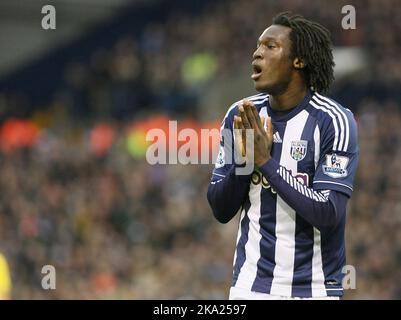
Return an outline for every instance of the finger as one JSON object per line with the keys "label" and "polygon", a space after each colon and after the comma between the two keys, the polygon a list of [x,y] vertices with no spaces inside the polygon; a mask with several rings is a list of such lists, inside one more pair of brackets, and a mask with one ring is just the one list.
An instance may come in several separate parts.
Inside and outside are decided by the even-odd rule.
{"label": "finger", "polygon": [[234,117],[234,129],[239,129],[238,121],[237,118],[238,118],[235,114]]}
{"label": "finger", "polygon": [[[246,129],[243,123],[242,118],[239,117],[239,124],[242,134],[242,156],[245,157],[246,155],[246,150],[247,138],[247,134]],[[249,128],[248,129],[249,131]]]}
{"label": "finger", "polygon": [[248,100],[244,100],[244,105],[243,105],[245,112],[246,115],[250,124],[251,128],[255,130],[260,130],[259,125],[258,127],[257,121],[252,110],[252,106],[253,104]]}
{"label": "finger", "polygon": [[243,119],[239,116],[234,115],[234,129],[237,129],[240,130],[236,132],[242,133],[244,129],[245,130],[242,120]]}
{"label": "finger", "polygon": [[238,109],[240,117],[241,117],[242,121],[242,123],[245,129],[251,129],[251,126],[248,118],[245,111],[244,105],[240,105]]}
{"label": "finger", "polygon": [[[244,157],[245,155],[244,142],[243,131],[244,133],[241,117],[235,116],[234,117],[234,136],[235,142],[239,151],[240,151],[242,156]],[[242,131],[242,135],[241,133]]]}
{"label": "finger", "polygon": [[241,117],[238,117],[238,122],[240,130],[241,128],[241,133],[242,151],[242,156],[245,157],[246,153],[246,140],[247,142],[246,135],[246,129],[244,125]]}
{"label": "finger", "polygon": [[265,122],[261,121],[261,118],[254,104],[252,102],[251,107],[251,109],[253,113],[254,117],[256,120],[256,122],[261,133],[262,132],[264,131],[264,123]]}

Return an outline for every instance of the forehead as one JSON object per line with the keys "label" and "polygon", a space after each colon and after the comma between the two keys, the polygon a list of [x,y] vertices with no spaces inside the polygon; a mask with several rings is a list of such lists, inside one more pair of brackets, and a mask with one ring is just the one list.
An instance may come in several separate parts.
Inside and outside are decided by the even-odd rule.
{"label": "forehead", "polygon": [[271,25],[271,26],[264,30],[264,31],[258,40],[261,41],[270,40],[268,39],[273,39],[284,43],[290,41],[289,35],[291,31],[291,28],[285,26],[279,25]]}

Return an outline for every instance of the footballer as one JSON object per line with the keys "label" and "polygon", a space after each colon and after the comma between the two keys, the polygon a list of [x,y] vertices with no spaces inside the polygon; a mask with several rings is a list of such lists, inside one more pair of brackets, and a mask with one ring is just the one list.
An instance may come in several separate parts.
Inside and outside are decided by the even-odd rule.
{"label": "footballer", "polygon": [[[346,207],[353,191],[353,182],[358,162],[357,126],[352,112],[325,95],[334,79],[333,72],[334,65],[329,31],[320,24],[300,16],[282,13],[273,18],[272,24],[259,37],[252,61],[253,71],[252,78],[255,88],[260,93],[235,103],[229,108],[222,123],[222,129],[230,130],[233,139],[224,139],[223,134],[220,143],[220,159],[216,162],[206,196],[218,222],[226,223],[239,214],[239,225],[233,264],[233,277],[228,299],[340,299],[343,295],[342,270],[346,262],[344,237],[346,218]],[[246,160],[253,164],[253,173],[245,175],[237,174],[237,168],[244,164],[234,162],[236,150],[242,150]],[[235,139],[234,132],[253,129],[253,159],[247,155],[245,136]]]}

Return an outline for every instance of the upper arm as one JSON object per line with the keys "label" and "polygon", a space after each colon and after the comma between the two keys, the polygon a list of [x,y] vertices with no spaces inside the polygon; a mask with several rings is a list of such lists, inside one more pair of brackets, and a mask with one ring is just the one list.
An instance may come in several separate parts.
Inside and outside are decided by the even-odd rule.
{"label": "upper arm", "polygon": [[313,184],[314,189],[326,189],[339,191],[350,197],[353,190],[353,185],[358,163],[359,151],[357,137],[357,125],[353,115],[350,111],[344,109],[342,112],[343,117],[324,122],[321,125],[320,156],[316,168]]}
{"label": "upper arm", "polygon": [[234,147],[233,126],[234,116],[237,107],[234,103],[229,109],[226,114],[221,124],[220,133],[220,141],[219,152],[215,164],[212,175],[212,181],[216,181],[225,177],[228,172],[232,166],[234,162],[234,158],[233,151]]}

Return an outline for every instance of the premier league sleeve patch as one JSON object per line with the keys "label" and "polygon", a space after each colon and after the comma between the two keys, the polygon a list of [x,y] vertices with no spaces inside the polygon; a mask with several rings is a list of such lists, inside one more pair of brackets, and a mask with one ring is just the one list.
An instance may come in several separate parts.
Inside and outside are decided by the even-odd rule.
{"label": "premier league sleeve patch", "polygon": [[346,177],[348,173],[347,170],[347,166],[349,162],[349,158],[344,156],[340,156],[334,153],[330,155],[326,155],[326,164],[322,164],[323,172],[323,173],[333,178],[339,178]]}
{"label": "premier league sleeve patch", "polygon": [[221,145],[219,151],[215,165],[215,168],[222,168],[225,164],[225,156],[224,147],[222,146]]}

